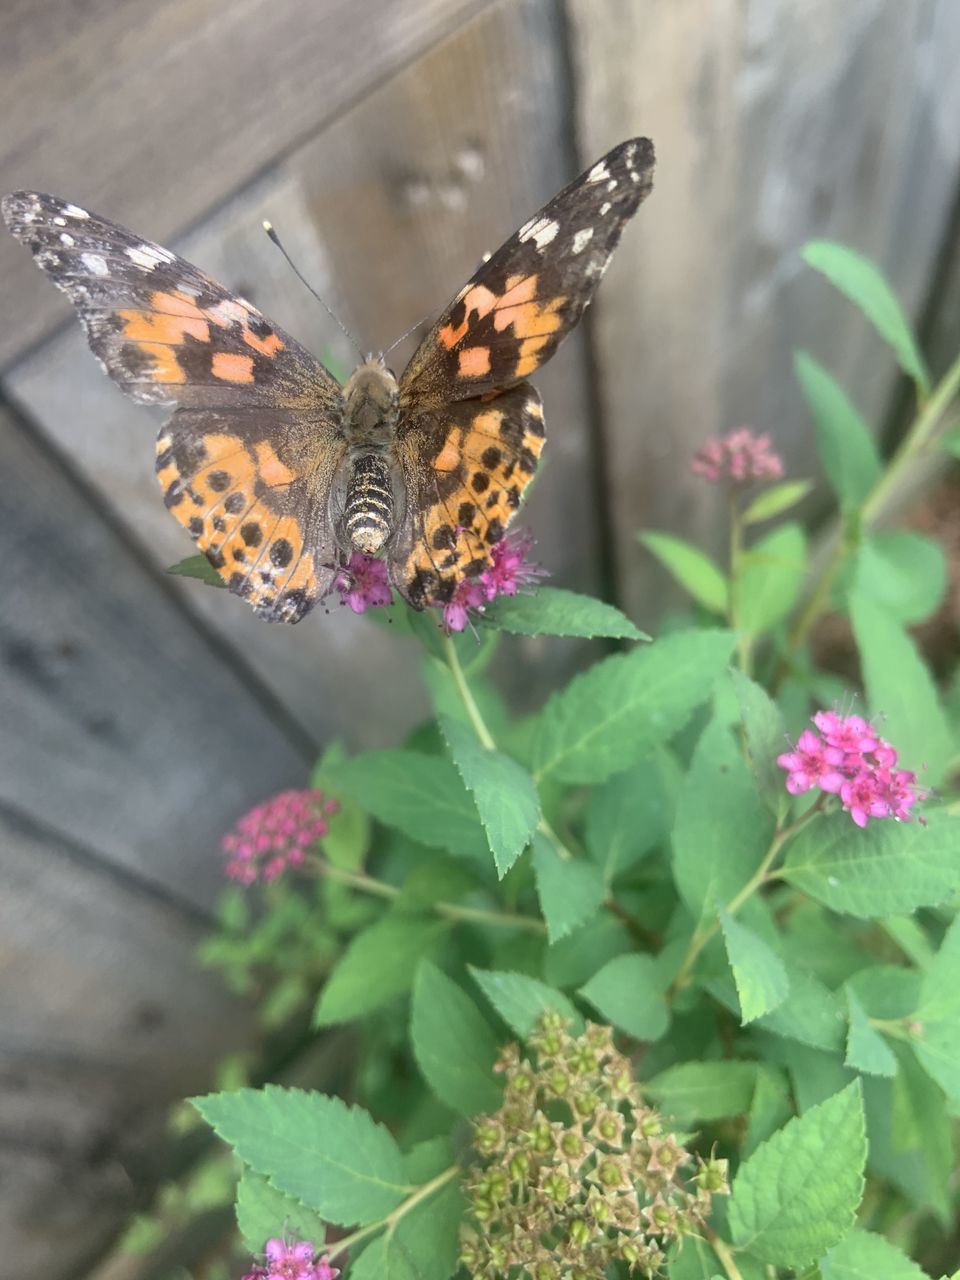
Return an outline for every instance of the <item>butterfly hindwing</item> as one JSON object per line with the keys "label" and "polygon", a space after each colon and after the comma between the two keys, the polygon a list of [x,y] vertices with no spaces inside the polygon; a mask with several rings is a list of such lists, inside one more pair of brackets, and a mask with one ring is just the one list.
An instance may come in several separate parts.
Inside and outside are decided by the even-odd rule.
{"label": "butterfly hindwing", "polygon": [[328,517],[330,485],[346,446],[339,426],[342,401],[339,385],[303,348],[249,304],[177,255],[77,206],[47,195],[22,192],[4,198],[3,214],[10,231],[31,249],[37,262],[76,307],[90,345],[113,381],[137,402],[179,405],[158,441],[157,471],[166,504],[231,588],[269,620],[297,621],[330,585],[335,548]]}
{"label": "butterfly hindwing", "polygon": [[408,495],[407,527],[391,555],[391,579],[402,596],[415,607],[450,601],[459,583],[489,567],[491,548],[501,539],[535,473],[544,438],[543,412],[539,394],[531,385],[523,383],[489,400],[460,401],[402,423],[398,439],[398,454]]}
{"label": "butterfly hindwing", "polygon": [[434,404],[477,397],[510,387],[542,366],[577,322],[594,294],[625,225],[652,188],[653,148],[648,139],[632,139],[613,149],[536,213],[481,266],[420,345],[401,380],[401,404]]}

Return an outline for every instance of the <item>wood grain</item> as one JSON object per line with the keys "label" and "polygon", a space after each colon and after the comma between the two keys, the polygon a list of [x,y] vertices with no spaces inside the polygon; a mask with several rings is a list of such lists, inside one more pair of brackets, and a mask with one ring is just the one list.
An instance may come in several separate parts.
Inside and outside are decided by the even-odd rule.
{"label": "wood grain", "polygon": [[0,800],[43,817],[44,823],[191,903],[210,903],[222,882],[218,837],[249,804],[305,777],[305,760],[235,673],[101,519],[93,506],[8,414],[0,418],[0,539],[5,550],[0,560]]}
{"label": "wood grain", "polygon": [[[50,190],[168,241],[270,163],[482,7],[482,0],[327,0],[321,5],[301,0],[163,0],[15,0],[0,7],[0,191],[27,188]],[[23,257],[4,236],[0,241],[0,276],[4,281],[5,306],[0,329],[0,365],[63,321],[67,310],[60,296],[40,288]]]}
{"label": "wood grain", "polygon": [[214,1064],[227,1052],[249,1043],[253,1032],[250,1013],[226,996],[216,976],[198,971],[192,953],[205,930],[182,910],[120,880],[108,869],[0,809],[0,842],[4,887],[0,900],[0,935],[3,939],[0,991],[0,1118],[0,1227],[4,1256],[2,1274],[65,1276],[111,1234],[136,1200],[129,1170],[139,1161],[134,1138],[146,1118],[167,1103],[210,1087]]}
{"label": "wood grain", "polygon": [[877,259],[911,313],[925,293],[958,177],[960,98],[960,9],[949,0],[855,0],[840,6],[824,0],[755,0],[748,5],[700,0],[669,6],[624,6],[612,0],[570,0],[578,125],[584,155],[640,130],[656,140],[659,159],[655,190],[642,215],[642,233],[625,243],[621,269],[606,281],[594,311],[602,400],[608,436],[609,484],[624,601],[641,623],[650,623],[671,596],[664,577],[634,540],[638,527],[667,528],[717,547],[722,520],[717,501],[687,472],[688,459],[706,435],[747,423],[772,432],[793,474],[815,474],[811,427],[792,374],[791,352],[802,345],[828,364],[878,425],[892,385],[893,367],[885,349],[857,314],[801,261],[798,250],[813,235],[842,239]]}

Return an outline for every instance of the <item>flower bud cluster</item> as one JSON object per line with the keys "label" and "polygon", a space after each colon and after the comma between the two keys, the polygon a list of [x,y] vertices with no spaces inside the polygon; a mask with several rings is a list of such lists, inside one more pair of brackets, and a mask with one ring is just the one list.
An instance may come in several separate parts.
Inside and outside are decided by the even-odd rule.
{"label": "flower bud cluster", "polygon": [[505,1076],[504,1101],[498,1112],[478,1119],[474,1127],[474,1159],[464,1178],[469,1211],[461,1235],[461,1262],[471,1276],[496,1280],[602,1280],[607,1266],[620,1261],[635,1275],[654,1276],[664,1264],[668,1247],[683,1235],[698,1232],[709,1215],[712,1194],[727,1194],[726,1161],[693,1156],[665,1127],[659,1113],[643,1104],[628,1060],[615,1049],[610,1028],[589,1024],[581,1036],[573,1036],[562,1016],[548,1012],[528,1040],[525,1057],[516,1045],[507,1046],[496,1068]]}

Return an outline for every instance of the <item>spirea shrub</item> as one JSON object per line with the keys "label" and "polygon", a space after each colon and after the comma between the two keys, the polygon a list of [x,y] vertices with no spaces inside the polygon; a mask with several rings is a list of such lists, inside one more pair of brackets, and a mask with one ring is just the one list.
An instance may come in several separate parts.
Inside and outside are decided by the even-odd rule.
{"label": "spirea shrub", "polygon": [[[943,551],[929,539],[882,524],[888,497],[921,456],[960,450],[947,413],[960,385],[960,361],[935,385],[891,292],[871,265],[838,245],[818,243],[805,254],[875,325],[915,387],[916,415],[888,463],[832,373],[808,354],[795,367],[838,516],[814,558],[794,509],[814,485],[790,473],[771,431],[736,427],[689,459],[700,485],[724,489],[728,553],[722,565],[676,535],[644,530],[640,542],[691,596],[690,610],[652,642],[617,608],[545,583],[526,536],[502,542],[491,568],[438,610],[419,616],[393,602],[380,563],[357,557],[336,587],[345,606],[417,638],[433,715],[400,747],[351,755],[331,746],[305,790],[266,799],[223,840],[230,886],[204,956],[238,990],[257,992],[266,1026],[288,1025],[309,1014],[320,1042],[343,1035],[336,1084],[327,1092],[272,1083],[213,1092],[193,1105],[233,1152],[237,1171],[236,1216],[252,1277],[273,1280],[553,1280],[667,1276],[672,1280],[849,1280],[943,1276],[957,1267],[955,1143],[960,1101],[960,830],[956,793],[960,704],[954,672],[932,673],[908,627],[935,614],[947,588]],[[488,664],[506,634],[593,639],[593,661],[527,718],[511,717],[488,678]],[[842,682],[810,642],[825,612],[847,624],[861,679]]]}

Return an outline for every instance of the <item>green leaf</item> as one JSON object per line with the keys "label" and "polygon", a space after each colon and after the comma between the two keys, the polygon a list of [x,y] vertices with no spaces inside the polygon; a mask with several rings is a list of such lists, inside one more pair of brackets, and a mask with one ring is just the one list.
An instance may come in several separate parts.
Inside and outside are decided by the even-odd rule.
{"label": "green leaf", "polygon": [[279,1190],[315,1210],[328,1221],[342,1225],[371,1223],[389,1213],[409,1191],[402,1155],[390,1133],[361,1108],[349,1107],[338,1098],[268,1084],[259,1090],[244,1089],[192,1099],[193,1105],[223,1140],[232,1146],[241,1160],[269,1180]]}
{"label": "green leaf", "polygon": [[471,727],[445,716],[439,716],[439,722],[454,762],[465,785],[472,795],[500,877],[506,873],[523,852],[537,828],[539,820],[539,799],[532,779],[526,769],[505,754],[482,745]]}
{"label": "green leaf", "polygon": [[650,638],[640,630],[617,608],[588,596],[564,589],[542,586],[532,595],[501,596],[483,615],[482,624],[517,635],[595,638],[602,637],[645,641]]}
{"label": "green leaf", "polygon": [[533,842],[533,862],[541,911],[547,926],[549,941],[553,943],[566,936],[597,913],[606,896],[606,888],[601,871],[595,864],[579,859],[561,859],[550,840],[538,833]]}
{"label": "green leaf", "polygon": [[542,975],[547,983],[560,989],[576,987],[588,980],[600,964],[633,950],[633,939],[626,926],[608,912],[603,912],[567,937],[548,947],[544,953]]}
{"label": "green leaf", "polygon": [[798,597],[806,572],[806,538],[801,526],[786,522],[753,544],[742,556],[742,568],[735,593],[737,626],[748,635],[755,636],[773,627],[788,615]]}
{"label": "green leaf", "polygon": [[856,1229],[851,1232],[822,1259],[820,1269],[823,1280],[928,1280],[927,1273],[891,1243],[879,1235]]}
{"label": "green leaf", "polygon": [[575,783],[597,783],[629,768],[655,746],[669,740],[708,697],[712,687],[729,660],[734,640],[729,632],[716,630],[687,630],[668,635],[648,647],[608,658],[576,678],[548,701],[539,719],[533,748],[535,775]]}
{"label": "green leaf", "polygon": [[502,1091],[493,1074],[497,1045],[491,1029],[474,1003],[456,983],[428,961],[422,961],[417,972],[413,993],[411,1021],[411,1042],[416,1060],[427,1083],[441,1101],[462,1115],[471,1116],[495,1110],[500,1104]]}
{"label": "green leaf", "polygon": [[644,1084],[644,1093],[654,1100],[658,1107],[682,1124],[710,1121],[745,1114],[750,1106],[756,1080],[757,1063],[745,1061],[726,1060],[703,1062],[685,1062],[668,1068]]}
{"label": "green leaf", "polygon": [[867,1150],[863,1104],[859,1082],[854,1082],[841,1092],[789,1122],[753,1153],[740,1167],[729,1203],[729,1221],[734,1244],[762,1261],[778,1267],[801,1268],[817,1260],[849,1231],[862,1194]]}
{"label": "green leaf", "polygon": [[251,1253],[261,1254],[268,1239],[285,1235],[298,1240],[309,1240],[319,1248],[325,1240],[326,1224],[323,1216],[272,1186],[267,1179],[248,1167],[244,1167],[237,1189],[236,1208],[237,1225],[246,1247]]}
{"label": "green leaf", "polygon": [[370,844],[370,819],[362,807],[349,797],[336,795],[336,787],[331,787],[327,771],[329,767],[338,765],[348,758],[340,742],[333,742],[324,752],[311,774],[311,786],[322,788],[334,795],[339,804],[339,809],[330,822],[328,834],[323,841],[323,856],[334,866],[348,870],[357,870],[362,864]]}
{"label": "green leaf", "polygon": [[198,554],[186,558],[168,568],[166,572],[170,574],[197,579],[212,587],[224,588],[226,583],[204,554]]}
{"label": "green leaf", "polygon": [[862,595],[851,597],[850,612],[861,660],[869,707],[874,716],[883,716],[883,735],[895,746],[903,764],[919,772],[920,766],[927,766],[924,780],[936,785],[953,753],[953,736],[941,707],[932,678],[914,643],[888,614]]}
{"label": "green leaf", "polygon": [[785,725],[779,707],[762,687],[734,668],[730,673],[741,716],[751,769],[762,797],[773,814],[779,818],[785,814],[788,802],[784,775],[777,763],[777,756],[783,752],[788,741]]}
{"label": "green leaf", "polygon": [[638,533],[639,540],[662,564],[696,601],[712,612],[722,615],[727,612],[729,585],[725,576],[712,560],[700,549],[684,540],[667,533],[649,531]]}
{"label": "green leaf", "polygon": [[789,1083],[783,1071],[769,1064],[759,1063],[755,1087],[750,1106],[747,1135],[744,1144],[742,1155],[746,1158],[786,1123],[793,1115],[790,1099]]}
{"label": "green leaf", "polygon": [[329,767],[326,771],[330,786],[347,794],[381,822],[402,831],[413,839],[430,847],[445,849],[454,854],[489,860],[489,846],[474,801],[453,764],[445,759],[408,750],[382,750],[368,752]]}
{"label": "green leaf", "polygon": [[524,1040],[529,1035],[544,1012],[554,1010],[570,1020],[575,1034],[582,1029],[582,1020],[571,1002],[560,992],[538,980],[519,973],[471,968],[470,974],[494,1008],[513,1031]]}
{"label": "green leaf", "polygon": [[913,1046],[919,1060],[927,1072],[943,1089],[952,1101],[960,1101],[960,915],[949,926],[936,957],[923,977],[918,1008],[914,1021],[920,1025],[913,1038]]}
{"label": "green leaf", "polygon": [[578,994],[589,1003],[607,1020],[637,1040],[648,1042],[657,1041],[666,1031],[669,1024],[669,1014],[660,973],[653,958],[649,955],[631,954],[620,956],[608,962],[580,989]]}
{"label": "green leaf", "polygon": [[780,483],[766,490],[754,499],[741,514],[741,522],[745,524],[758,523],[779,515],[802,501],[814,487],[814,482],[810,480],[799,480]]}
{"label": "green leaf", "polygon": [[947,574],[945,556],[939,545],[931,539],[906,531],[891,531],[865,536],[857,551],[853,582],[855,592],[867,598],[898,622],[908,625],[922,621],[934,613],[942,601],[946,588]]}
{"label": "green leaf", "polygon": [[745,1025],[781,1005],[789,993],[789,983],[786,971],[781,960],[757,934],[721,909],[719,915],[728,958],[735,980],[740,1004],[741,1024]]}
{"label": "green leaf", "polygon": [[899,364],[924,395],[930,391],[929,376],[911,328],[892,289],[876,264],[848,247],[833,241],[813,239],[803,248],[803,257],[808,264],[825,275],[833,285],[861,310],[880,335],[893,350]]}
{"label": "green leaf", "polygon": [[382,1006],[410,989],[419,962],[449,927],[449,922],[426,917],[388,915],[355,935],[328,978],[317,1004],[313,1025],[321,1027],[354,1020]]}
{"label": "green leaf", "polygon": [[795,372],[813,419],[817,437],[818,451],[828,479],[842,507],[846,510],[858,509],[879,479],[882,467],[875,443],[866,423],[843,389],[827,369],[807,353],[798,351],[794,359]]}
{"label": "green leaf", "polygon": [[456,1183],[448,1183],[406,1213],[393,1228],[378,1235],[351,1264],[348,1280],[448,1280],[457,1268],[459,1226],[463,1216],[464,1207],[462,1195]]}
{"label": "green leaf", "polygon": [[796,887],[831,909],[868,919],[940,904],[960,887],[960,822],[937,812],[928,816],[928,825],[879,820],[860,830],[845,812],[819,817],[800,830],[790,842],[781,876]]}
{"label": "green leaf", "polygon": [[714,912],[716,902],[728,902],[754,874],[768,848],[774,831],[774,819],[762,802],[730,730],[715,720],[707,727],[698,743],[679,799],[673,837],[674,877],[681,896],[697,920]]}
{"label": "green leaf", "polygon": [[785,968],[790,987],[787,997],[777,1008],[759,1020],[758,1025],[778,1035],[823,1049],[837,1049],[843,1044],[844,1030],[840,1002],[836,995],[817,978],[795,963],[786,963]]}
{"label": "green leaf", "polygon": [[618,875],[629,871],[667,839],[673,824],[675,806],[682,775],[674,755],[662,750],[592,790],[588,804],[585,823],[585,842],[589,855],[602,869],[605,883],[611,884]]}
{"label": "green leaf", "polygon": [[868,1074],[891,1077],[896,1075],[897,1065],[895,1056],[881,1035],[871,1026],[869,1018],[859,1001],[852,987],[848,985],[845,989],[848,1009],[849,1023],[845,1060],[845,1064]]}

